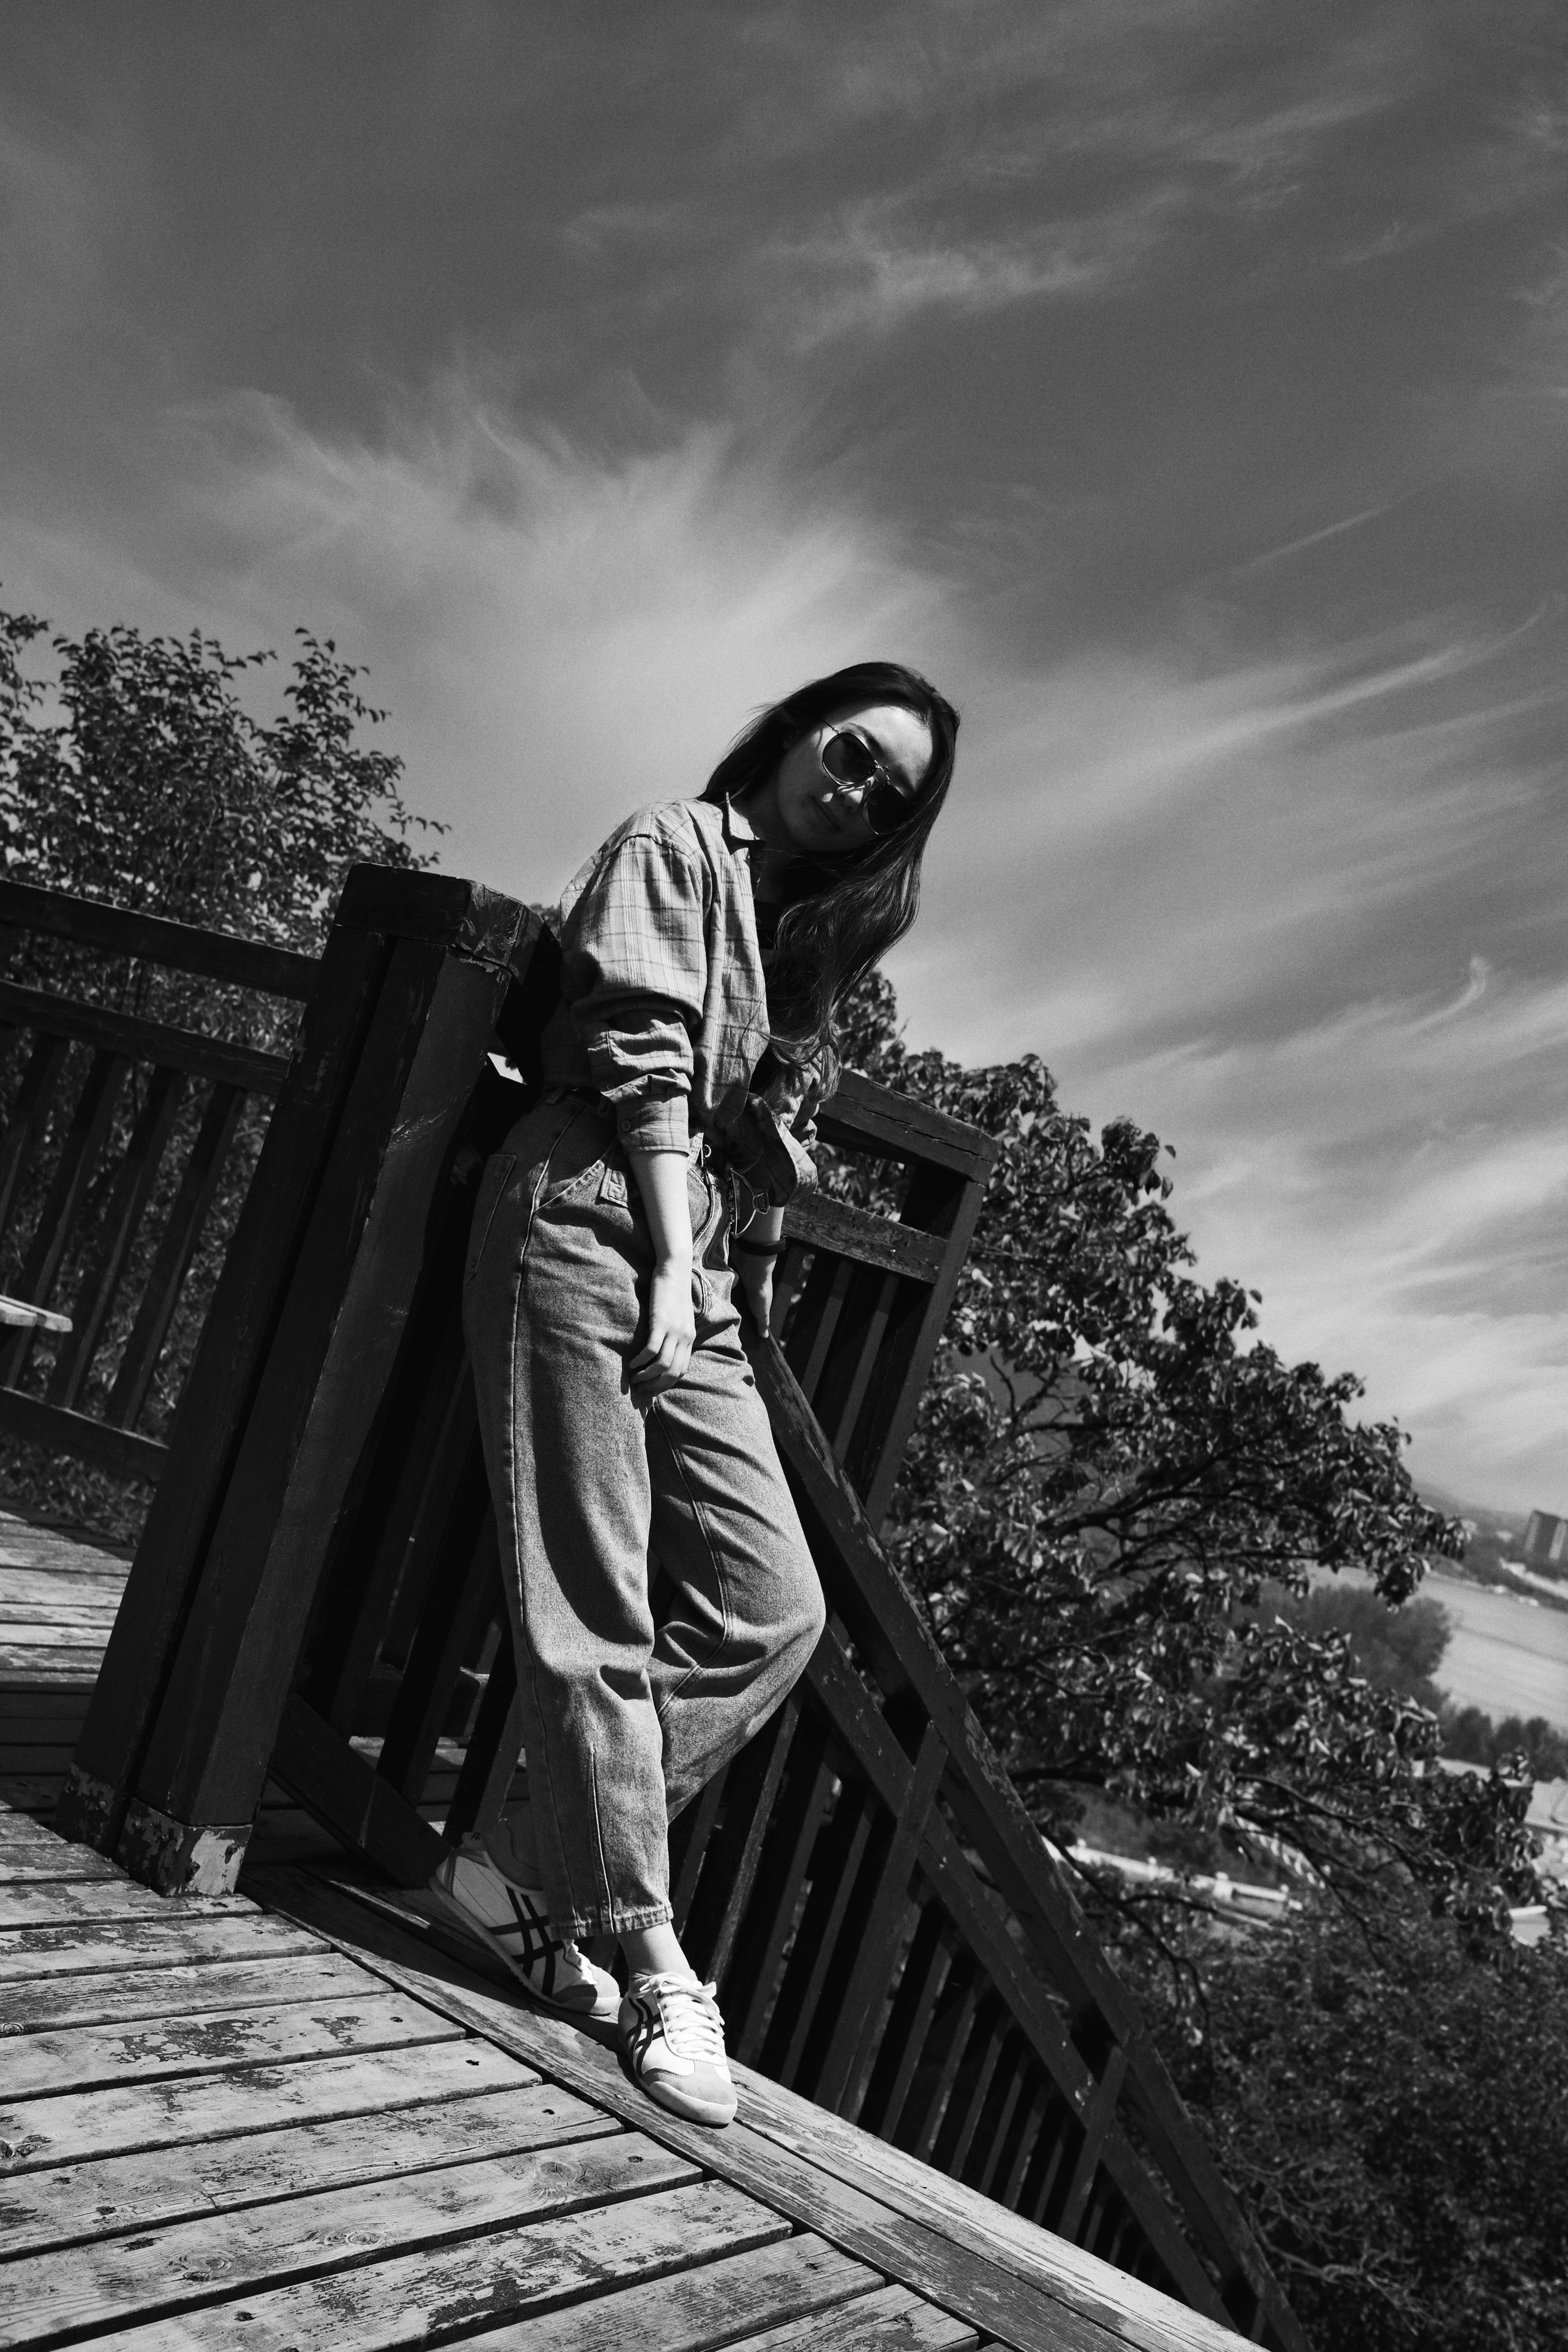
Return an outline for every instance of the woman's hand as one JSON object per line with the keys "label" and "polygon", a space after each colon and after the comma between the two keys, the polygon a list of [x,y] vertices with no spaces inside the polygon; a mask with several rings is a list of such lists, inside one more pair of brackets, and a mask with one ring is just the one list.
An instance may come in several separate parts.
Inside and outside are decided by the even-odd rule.
{"label": "woman's hand", "polygon": [[650,1285],[647,1331],[642,1345],[627,1366],[631,1385],[637,1402],[647,1402],[679,1381],[687,1370],[695,1340],[695,1312],[692,1293],[692,1239],[686,1153],[675,1150],[647,1150],[632,1148],[627,1155],[646,1211],[655,1251],[655,1264]]}
{"label": "woman's hand", "polygon": [[692,1271],[689,1257],[660,1260],[655,1265],[650,1284],[647,1328],[644,1342],[628,1365],[631,1386],[639,1402],[648,1401],[679,1382],[688,1369],[695,1339],[696,1326],[692,1290]]}

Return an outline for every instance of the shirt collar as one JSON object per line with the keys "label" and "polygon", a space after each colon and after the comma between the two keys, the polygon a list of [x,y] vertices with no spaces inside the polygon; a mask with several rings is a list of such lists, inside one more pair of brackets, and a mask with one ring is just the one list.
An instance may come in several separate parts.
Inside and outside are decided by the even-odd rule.
{"label": "shirt collar", "polygon": [[726,840],[732,848],[763,847],[761,837],[750,822],[731,801],[726,800],[723,804],[723,823]]}

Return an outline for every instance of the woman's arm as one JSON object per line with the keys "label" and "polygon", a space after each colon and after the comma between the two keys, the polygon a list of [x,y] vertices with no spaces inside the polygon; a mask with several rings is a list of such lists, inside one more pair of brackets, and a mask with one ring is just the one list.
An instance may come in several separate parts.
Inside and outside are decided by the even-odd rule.
{"label": "woman's arm", "polygon": [[692,1297],[692,1237],[688,1176],[689,1160],[685,1151],[633,1148],[627,1155],[647,1217],[655,1254],[647,1331],[643,1344],[629,1364],[629,1377],[640,1402],[676,1385],[686,1373],[695,1339],[695,1316]]}
{"label": "woman's arm", "polygon": [[769,1204],[753,1216],[742,1235],[736,1235],[731,1245],[731,1260],[745,1303],[757,1330],[765,1335],[770,1328],[773,1279],[777,1260],[774,1255],[762,1256],[742,1246],[752,1242],[772,1249],[783,1236],[784,1207]]}

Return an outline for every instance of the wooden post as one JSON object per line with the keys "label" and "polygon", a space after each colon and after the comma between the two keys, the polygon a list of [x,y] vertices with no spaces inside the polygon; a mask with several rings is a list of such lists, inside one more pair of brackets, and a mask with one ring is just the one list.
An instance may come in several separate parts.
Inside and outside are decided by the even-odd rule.
{"label": "wooden post", "polygon": [[531,910],[468,881],[362,866],[351,872],[242,1220],[175,1423],[171,1449],[60,1805],[59,1825],[161,1891],[214,1893],[233,1887],[254,1819],[321,1572],[364,1458],[420,1283],[427,1238],[458,1150],[465,1130],[508,993],[530,974],[543,928]]}

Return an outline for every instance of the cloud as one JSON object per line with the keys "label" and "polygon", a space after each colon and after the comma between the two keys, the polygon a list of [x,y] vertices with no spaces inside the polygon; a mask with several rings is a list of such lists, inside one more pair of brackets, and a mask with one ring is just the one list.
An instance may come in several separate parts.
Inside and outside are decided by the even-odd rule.
{"label": "cloud", "polygon": [[1568,1501],[1568,1268],[1560,1242],[1568,1204],[1568,982],[1490,974],[1482,966],[1440,1007],[1420,1000],[1362,1003],[1285,1040],[1188,1049],[1118,1073],[1142,1107],[1181,1130],[1177,1205],[1209,1271],[1235,1271],[1264,1290],[1263,1334],[1286,1353],[1361,1371],[1369,1381],[1368,1412],[1415,1430],[1414,1468],[1477,1500],[1558,1507]]}
{"label": "cloud", "polygon": [[942,590],[842,497],[816,507],[791,494],[725,430],[693,426],[664,446],[592,450],[553,426],[514,427],[465,402],[454,383],[438,413],[392,426],[378,443],[310,432],[282,404],[254,397],[186,415],[180,466],[169,465],[163,525],[169,572],[161,581],[144,533],[116,589],[107,585],[102,540],[71,548],[13,533],[14,572],[47,562],[55,603],[85,619],[113,609],[168,627],[179,610],[235,642],[279,639],[279,615],[292,613],[371,662],[370,693],[396,706],[392,742],[407,754],[414,803],[454,826],[442,862],[508,887],[548,896],[628,806],[695,790],[751,709],[814,673],[885,648],[918,652],[941,631]]}
{"label": "cloud", "polygon": [[1047,226],[1023,239],[924,242],[896,226],[887,206],[864,205],[797,242],[777,242],[760,259],[787,285],[788,340],[801,352],[839,338],[886,333],[929,311],[974,315],[1028,301],[1100,292],[1127,275],[1150,245],[1158,205],[1138,207],[1105,219]]}

